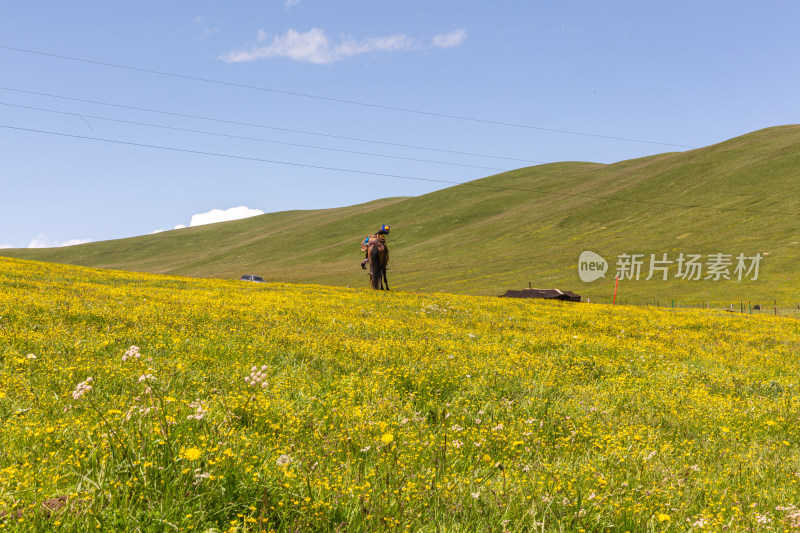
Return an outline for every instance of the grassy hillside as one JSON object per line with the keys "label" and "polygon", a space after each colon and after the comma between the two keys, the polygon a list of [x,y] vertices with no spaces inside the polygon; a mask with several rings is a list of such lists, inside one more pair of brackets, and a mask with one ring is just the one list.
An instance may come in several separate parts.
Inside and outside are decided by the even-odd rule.
{"label": "grassy hillside", "polygon": [[787,531],[800,527],[797,493],[800,460],[798,322],[793,319],[707,311],[522,301],[446,294],[385,293],[311,285],[261,284],[161,276],[0,259],[0,531],[267,531],[574,532]]}
{"label": "grassy hillside", "polygon": [[[717,305],[747,302],[794,307],[800,304],[800,291],[796,274],[800,239],[800,131],[800,126],[783,126],[763,130],[705,148],[608,164],[568,162],[524,168],[412,198],[392,198],[340,209],[273,213],[245,220],[59,249],[1,250],[7,256],[100,267],[204,277],[235,278],[244,273],[260,274],[269,280],[347,286],[366,286],[366,274],[359,269],[358,240],[384,222],[392,225],[389,282],[396,289],[491,295],[526,286],[569,289],[597,301],[610,301],[617,258],[622,253],[644,253],[641,279],[620,282],[619,298],[629,302],[692,305],[713,301]],[[667,281],[647,280],[650,253],[661,259],[663,252],[673,261],[681,254],[730,254],[735,256],[763,254],[758,280],[726,281],[676,279],[677,265],[673,264]],[[598,253],[610,263],[606,278],[586,284],[578,279],[577,260],[584,249]]]}

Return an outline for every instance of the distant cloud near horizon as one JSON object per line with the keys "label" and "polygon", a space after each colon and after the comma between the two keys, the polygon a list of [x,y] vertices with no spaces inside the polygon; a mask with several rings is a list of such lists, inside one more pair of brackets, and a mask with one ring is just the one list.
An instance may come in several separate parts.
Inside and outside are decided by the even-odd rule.
{"label": "distant cloud near horizon", "polygon": [[252,209],[245,206],[239,206],[224,210],[218,209],[213,209],[207,212],[193,215],[191,219],[190,226],[196,226],[240,219],[247,218],[264,214],[264,212],[258,209]]}
{"label": "distant cloud near horizon", "polygon": [[[239,206],[223,210],[221,209],[213,209],[207,212],[192,215],[189,226],[191,227],[215,223],[241,219],[264,214],[262,210],[249,208],[245,206]],[[177,224],[172,229],[174,230],[186,228],[187,226],[183,224]],[[150,234],[162,233],[165,229],[158,229],[151,232]]]}
{"label": "distant cloud near horizon", "polygon": [[[281,35],[275,35],[268,44],[256,44],[247,49],[237,50],[221,56],[220,59],[228,63],[237,63],[254,61],[259,59],[281,57],[316,64],[329,64],[350,57],[371,52],[414,51],[438,48],[444,49],[459,46],[466,40],[467,32],[463,29],[458,29],[448,33],[437,35],[429,42],[402,34],[358,40],[347,34],[340,35],[338,42],[333,42],[321,28],[313,28],[306,32],[300,32],[292,28]],[[264,43],[270,36],[260,29],[257,33],[257,43]]]}
{"label": "distant cloud near horizon", "polygon": [[63,247],[89,243],[92,242],[92,239],[72,239],[65,241],[57,242],[59,241],[48,241],[45,235],[40,233],[36,238],[32,239],[27,248],[44,248]]}

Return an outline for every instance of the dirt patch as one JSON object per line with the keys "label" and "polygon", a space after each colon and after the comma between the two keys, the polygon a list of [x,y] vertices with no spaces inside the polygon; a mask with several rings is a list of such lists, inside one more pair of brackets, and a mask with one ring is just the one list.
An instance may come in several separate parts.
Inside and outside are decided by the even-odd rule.
{"label": "dirt patch", "polygon": [[[47,518],[59,513],[68,505],[68,496],[59,496],[44,500],[41,504],[39,512],[42,517]],[[18,509],[12,512],[8,512],[0,511],[0,519],[11,517],[18,519],[22,518],[27,514],[33,514],[35,509]]]}

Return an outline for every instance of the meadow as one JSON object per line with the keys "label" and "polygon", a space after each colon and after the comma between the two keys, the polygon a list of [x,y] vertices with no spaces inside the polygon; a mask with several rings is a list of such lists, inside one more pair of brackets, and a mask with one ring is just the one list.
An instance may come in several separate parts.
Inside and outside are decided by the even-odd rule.
{"label": "meadow", "polygon": [[706,311],[527,301],[447,294],[388,293],[313,285],[263,284],[157,276],[0,258],[0,531],[783,531],[800,528],[800,407],[798,394],[800,323],[797,319]]}
{"label": "meadow", "polygon": [[[800,188],[800,124],[765,129],[703,148],[605,164],[582,162],[562,162],[517,169],[410,198],[387,198],[348,207],[272,213],[246,219],[76,246],[0,250],[0,254],[17,258],[141,272],[209,278],[237,279],[243,274],[262,275],[267,281],[357,287],[366,286],[359,243],[383,224],[391,225],[389,286],[402,291],[493,296],[530,286],[571,290],[596,303],[612,303],[620,255],[642,255],[641,276],[621,276],[617,301],[687,308],[734,306],[737,311],[751,304],[798,316],[800,305],[796,274],[800,235],[800,195],[783,193]],[[608,262],[606,277],[587,284],[579,279],[578,260],[584,251],[596,252]],[[679,254],[702,255],[703,273],[696,279],[679,277]],[[763,256],[758,274],[738,279],[734,272],[738,256]],[[708,260],[721,253],[733,262],[725,278],[710,276]],[[663,259],[665,253],[671,263],[668,274],[648,280],[652,258]]]}

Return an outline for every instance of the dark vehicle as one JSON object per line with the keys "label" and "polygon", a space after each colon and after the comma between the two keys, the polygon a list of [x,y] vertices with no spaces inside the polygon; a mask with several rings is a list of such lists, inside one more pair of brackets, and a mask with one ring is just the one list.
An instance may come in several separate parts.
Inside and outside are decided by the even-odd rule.
{"label": "dark vehicle", "polygon": [[244,275],[242,276],[241,276],[240,280],[245,281],[249,281],[261,283],[265,283],[265,281],[262,277],[258,276],[250,275]]}

